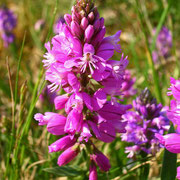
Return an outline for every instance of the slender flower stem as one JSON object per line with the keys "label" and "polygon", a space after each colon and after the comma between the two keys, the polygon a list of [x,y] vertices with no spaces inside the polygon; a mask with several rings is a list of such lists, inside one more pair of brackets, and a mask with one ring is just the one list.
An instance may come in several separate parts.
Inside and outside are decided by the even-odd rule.
{"label": "slender flower stem", "polygon": [[[18,61],[17,71],[16,76],[15,88],[15,92],[13,96],[13,94],[11,96],[13,100],[12,117],[12,132],[10,140],[9,151],[6,164],[6,170],[8,170],[9,164],[10,156],[12,149],[13,143],[13,139],[15,136],[15,117],[16,109],[17,101],[18,87],[18,83],[19,75],[20,65],[22,57],[25,41],[26,35],[26,34],[25,32],[21,48],[20,55]],[[13,93],[13,91],[11,87],[11,92]],[[9,69],[9,64],[8,67]]]}
{"label": "slender flower stem", "polygon": [[152,40],[151,51],[155,50],[156,43],[157,37],[160,32],[166,18],[171,6],[171,3],[168,4],[168,5],[164,10],[160,18],[158,25],[156,29],[155,35],[154,35]]}
{"label": "slender flower stem", "polygon": [[139,5],[138,0],[134,0],[136,1],[136,9],[141,25],[142,30],[144,35],[147,51],[147,57],[148,63],[152,71],[153,79],[155,86],[156,98],[157,96],[158,101],[159,101],[163,104],[164,104],[161,92],[161,87],[160,87],[158,75],[155,69],[152,57],[152,52],[150,46],[149,47],[148,37],[147,37],[145,29],[143,25],[143,16],[139,9]]}
{"label": "slender flower stem", "polygon": [[[165,180],[164,179],[168,180],[175,179],[176,173],[176,166],[177,158],[177,154],[169,152],[169,151],[165,149],[164,152],[162,165],[161,176],[161,180]],[[173,133],[174,131],[173,123],[170,128],[168,133]]]}
{"label": "slender flower stem", "polygon": [[12,85],[11,74],[9,64],[8,59],[8,57],[6,61],[8,73],[9,79],[9,83],[11,95],[12,107],[12,122],[13,120],[12,125],[12,131],[11,138],[9,146],[9,149],[6,162],[6,170],[4,178],[5,176],[6,178],[6,176],[8,173],[9,169],[8,166],[9,168],[9,163],[11,152],[13,141],[13,135],[15,120],[14,115],[15,117],[14,108],[14,98]]}

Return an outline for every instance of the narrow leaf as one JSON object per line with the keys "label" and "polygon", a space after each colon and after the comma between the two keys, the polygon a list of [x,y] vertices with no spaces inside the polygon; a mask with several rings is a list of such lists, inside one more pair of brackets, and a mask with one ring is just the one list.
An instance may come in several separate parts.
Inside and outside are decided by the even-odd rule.
{"label": "narrow leaf", "polygon": [[42,169],[45,171],[51,173],[60,177],[66,177],[64,176],[69,177],[73,177],[82,175],[82,171],[81,171],[76,168],[69,166],[58,167],[60,166],[57,167],[49,168]]}
{"label": "narrow leaf", "polygon": [[[177,154],[172,153],[168,151],[165,149],[164,153],[163,162],[161,174],[161,180],[174,180],[176,176],[176,168]],[[174,128],[172,124],[169,130],[169,133],[173,133],[174,132]]]}

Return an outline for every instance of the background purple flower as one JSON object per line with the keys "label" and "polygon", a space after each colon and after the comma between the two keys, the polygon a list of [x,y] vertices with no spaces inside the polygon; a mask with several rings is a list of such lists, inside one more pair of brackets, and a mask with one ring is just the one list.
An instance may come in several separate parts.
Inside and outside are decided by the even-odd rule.
{"label": "background purple flower", "polygon": [[[166,27],[164,26],[159,33],[156,41],[156,49],[158,49],[152,52],[153,61],[156,63],[160,62],[159,61],[159,58],[162,57],[166,59],[170,56],[170,52],[172,47],[172,36],[170,30]],[[155,34],[155,30],[154,29],[153,34]]]}
{"label": "background purple flower", "polygon": [[155,155],[158,150],[159,152],[160,146],[159,142],[155,136],[155,132],[156,133],[164,134],[168,129],[169,127],[169,122],[166,116],[165,115],[166,109],[163,109],[161,104],[157,104],[156,100],[151,94],[150,92],[146,87],[141,93],[133,102],[133,104],[135,111],[130,111],[123,115],[123,120],[126,124],[125,128],[126,132],[121,135],[122,141],[124,141],[128,142],[132,144],[132,146],[126,147],[126,152],[130,158],[134,157],[138,154],[142,154],[140,153],[144,152],[147,154],[151,154]]}
{"label": "background purple flower", "polygon": [[9,9],[5,7],[1,7],[0,10],[0,32],[1,38],[2,38],[4,42],[4,46],[6,47],[11,43],[14,41],[14,34],[12,32],[16,25],[17,21],[15,14],[10,10]]}

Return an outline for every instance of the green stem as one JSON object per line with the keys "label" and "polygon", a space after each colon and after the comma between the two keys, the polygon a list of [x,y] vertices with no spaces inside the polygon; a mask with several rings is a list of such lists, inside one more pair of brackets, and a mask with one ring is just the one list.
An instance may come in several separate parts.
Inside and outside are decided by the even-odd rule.
{"label": "green stem", "polygon": [[160,87],[158,74],[155,69],[154,64],[152,57],[152,53],[151,49],[149,45],[148,38],[146,34],[146,33],[143,23],[143,16],[139,9],[140,6],[139,5],[138,0],[134,0],[136,1],[136,9],[141,25],[141,26],[143,33],[145,39],[146,47],[148,51],[147,57],[148,63],[151,69],[154,83],[155,87],[156,96],[158,100],[159,101],[163,104],[164,103],[161,92],[161,87]]}
{"label": "green stem", "polygon": [[[26,122],[22,129],[21,135],[17,144],[17,146],[14,153],[14,158],[15,164],[16,164],[18,157],[18,155],[21,144],[23,138],[26,137],[27,134],[29,129],[33,114],[34,109],[37,101],[38,99],[37,94],[39,85],[42,79],[44,72],[44,70],[42,65],[41,63],[40,71],[37,82],[36,83],[33,91],[31,103],[26,120]],[[58,4],[58,0],[56,0],[56,4],[54,9],[53,16],[51,21],[50,28],[48,35],[46,39],[48,40],[49,39],[52,32],[52,28],[54,23],[55,16],[57,11]],[[41,88],[41,91],[38,93],[40,94],[42,90],[42,86]]]}
{"label": "green stem", "polygon": [[161,16],[157,27],[156,30],[155,34],[152,39],[151,51],[154,51],[155,50],[157,37],[159,33],[160,32],[166,18],[171,6],[170,2],[168,5],[164,10]]}
{"label": "green stem", "polygon": [[13,107],[14,109],[12,121],[12,133],[10,138],[10,142],[8,154],[6,164],[6,170],[5,177],[7,174],[7,172],[9,168],[9,163],[11,152],[12,152],[13,142],[15,135],[15,117],[16,109],[17,101],[18,87],[18,83],[19,75],[20,65],[22,57],[24,47],[26,35],[26,34],[25,32],[21,48],[20,55],[18,61],[17,71],[16,76],[15,86],[14,101],[14,107]]}
{"label": "green stem", "polygon": [[[164,152],[163,161],[161,173],[161,180],[174,180],[176,176],[176,168],[177,154],[169,152],[169,151],[165,149]],[[171,126],[168,133],[172,133],[174,132],[174,128],[172,124]]]}

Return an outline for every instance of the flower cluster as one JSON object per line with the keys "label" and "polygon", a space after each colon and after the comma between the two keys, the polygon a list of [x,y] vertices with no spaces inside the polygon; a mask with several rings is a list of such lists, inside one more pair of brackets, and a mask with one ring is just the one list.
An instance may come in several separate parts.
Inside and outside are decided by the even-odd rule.
{"label": "flower cluster", "polygon": [[126,151],[124,152],[129,153],[127,157],[132,158],[136,156],[134,155],[144,152],[147,154],[151,154],[155,155],[155,154],[159,149],[160,147],[159,142],[155,137],[155,133],[158,133],[163,134],[169,127],[169,122],[165,115],[165,108],[162,108],[162,105],[157,103],[155,98],[153,98],[150,92],[146,87],[141,93],[133,102],[133,104],[135,111],[130,111],[123,115],[122,117],[125,124],[125,128],[126,132],[121,135],[122,141],[124,141],[132,143],[132,146],[128,147],[126,147]]}
{"label": "flower cluster", "polygon": [[16,25],[16,22],[17,20],[13,12],[10,10],[4,7],[2,8],[0,8],[0,32],[1,38],[2,38],[4,42],[4,46],[6,47],[11,43],[14,41],[14,34],[12,32]]}
{"label": "flower cluster", "polygon": [[[165,59],[170,55],[170,51],[172,47],[172,37],[171,33],[166,27],[162,27],[162,28],[159,34],[158,35],[156,43],[156,46],[157,50],[153,51],[152,56],[153,56],[153,60],[155,63],[159,62],[159,57],[164,57]],[[155,30],[153,32],[155,35]]]}
{"label": "flower cluster", "polygon": [[[170,120],[171,120],[173,124],[177,129],[176,128],[176,133],[171,133],[163,136],[159,134],[156,134],[156,136],[159,140],[161,144],[163,144],[165,148],[169,151],[173,153],[180,153],[180,116],[180,79],[178,80],[173,79],[175,78],[171,78],[171,85],[169,89],[168,95],[170,96],[173,95],[173,96],[175,99],[176,100],[171,100],[171,107],[169,111],[168,110],[167,115],[169,119]],[[180,179],[180,176],[179,172],[180,167],[178,167],[177,172],[178,170],[177,179]]]}
{"label": "flower cluster", "polygon": [[123,94],[121,89],[124,75],[124,71],[128,63],[127,57],[122,54],[120,61],[110,60],[115,52],[113,51],[122,52],[119,43],[120,30],[114,36],[105,37],[106,29],[104,25],[104,19],[99,17],[97,9],[90,0],[79,0],[72,8],[72,14],[64,14],[65,23],[59,23],[58,28],[58,33],[52,39],[52,41],[45,44],[47,52],[44,56],[43,64],[46,69],[46,79],[51,83],[48,87],[53,91],[58,91],[62,88],[66,93],[58,96],[54,99],[55,109],[60,110],[64,109],[66,115],[60,115],[59,113],[47,112],[44,115],[39,113],[35,115],[35,119],[39,121],[39,125],[47,125],[47,130],[54,135],[66,135],[49,146],[49,152],[65,151],[58,157],[58,165],[61,166],[66,164],[76,157],[82,148],[85,148],[89,154],[90,162],[90,179],[96,179],[97,175],[96,166],[99,166],[100,170],[104,171],[108,171],[111,166],[107,157],[95,147],[94,142],[97,139],[108,143],[113,141],[117,133],[124,131],[124,124],[121,120],[122,115],[126,113],[127,110],[131,108],[131,105],[124,105],[120,104],[115,96]]}

